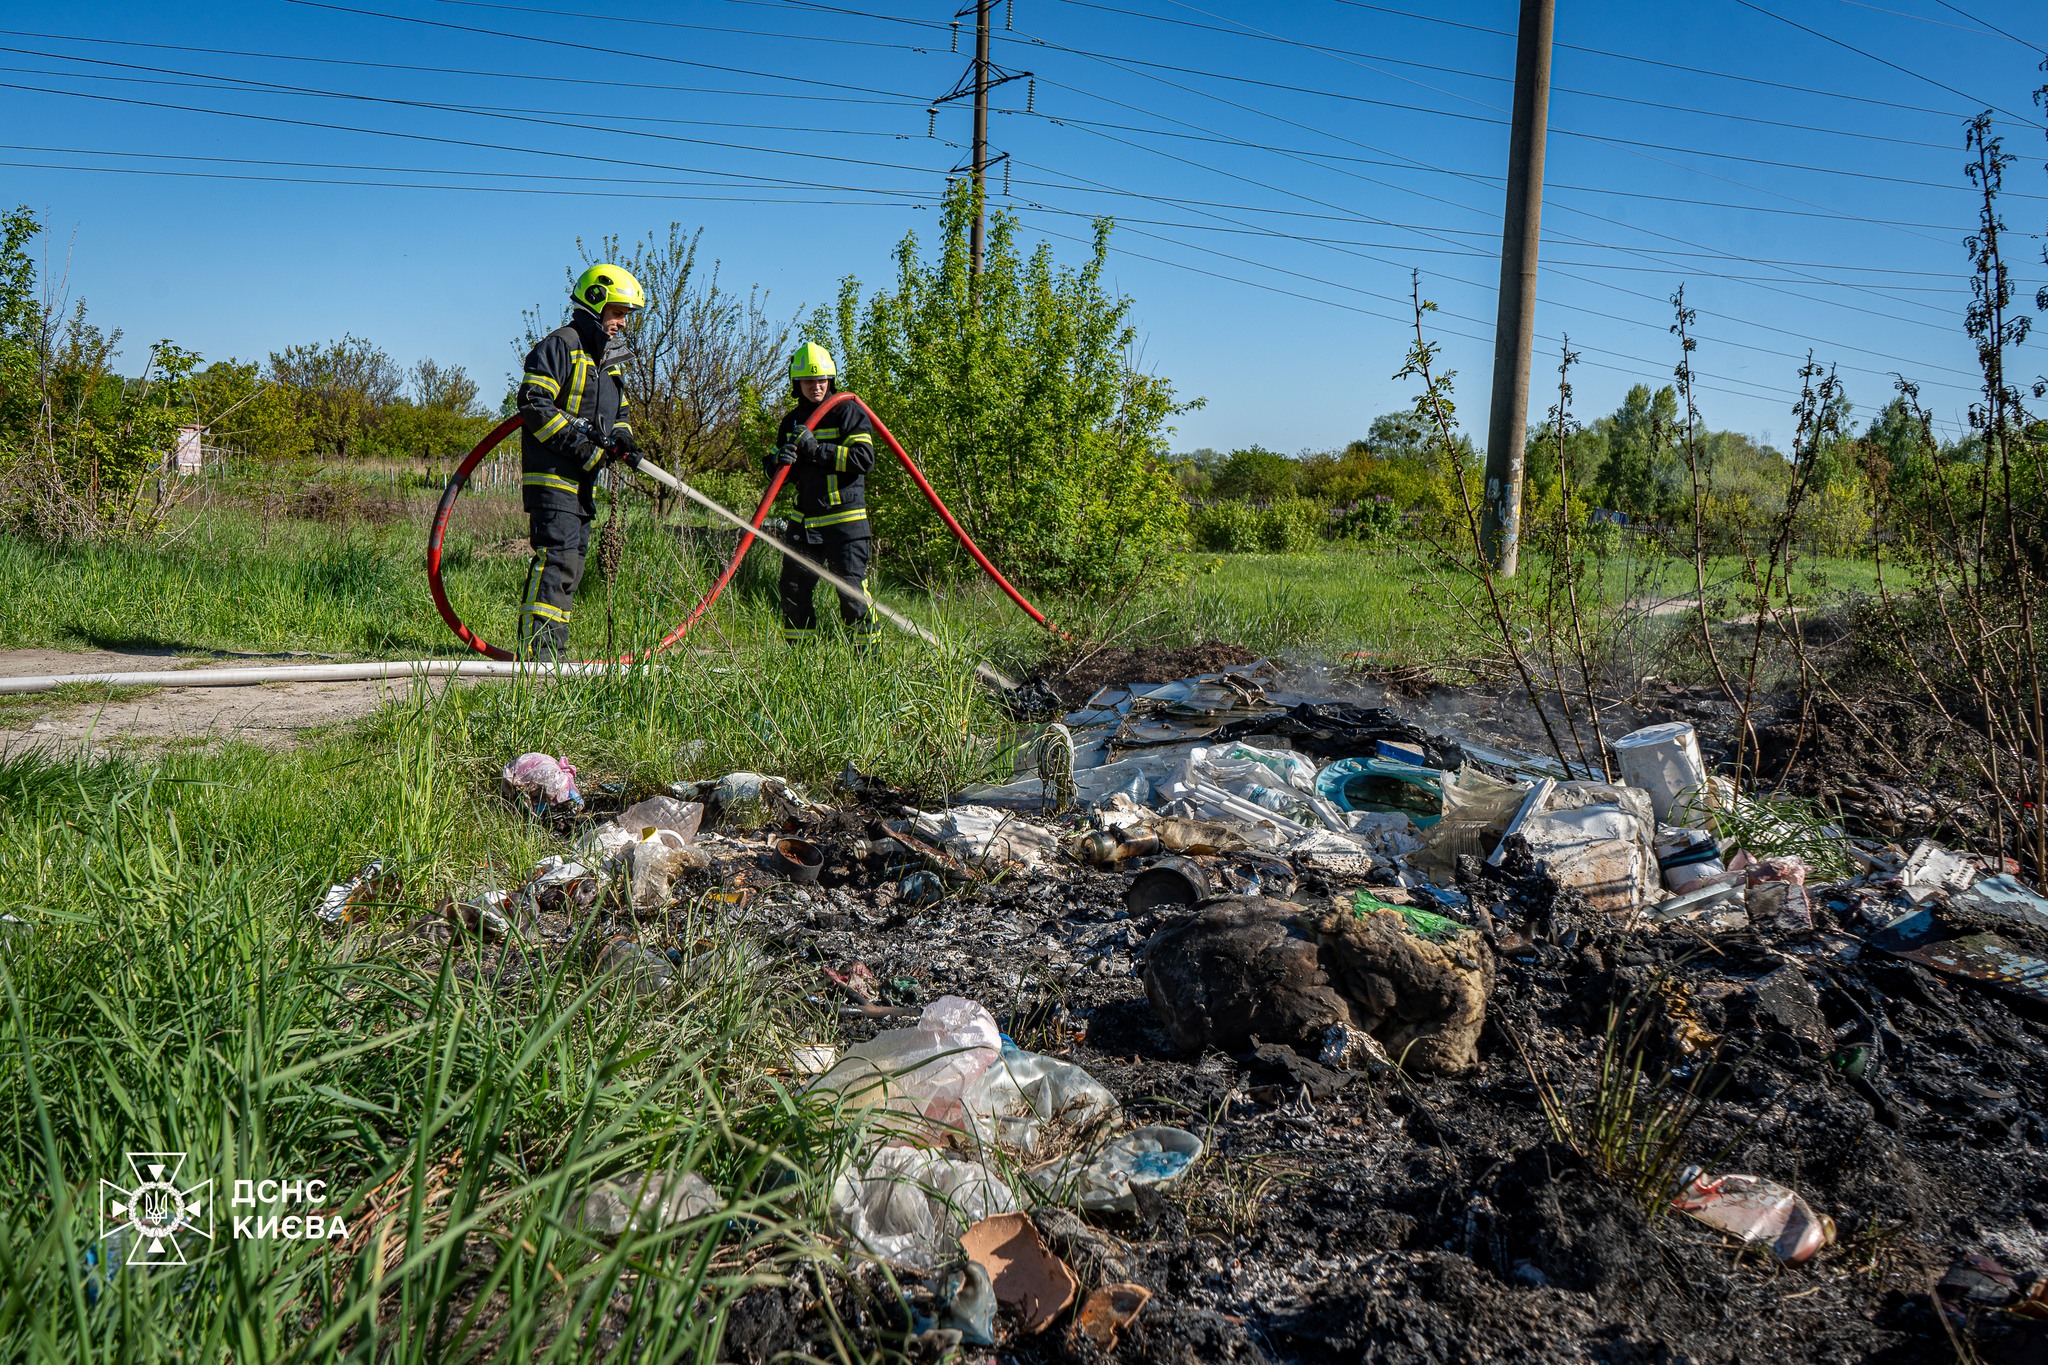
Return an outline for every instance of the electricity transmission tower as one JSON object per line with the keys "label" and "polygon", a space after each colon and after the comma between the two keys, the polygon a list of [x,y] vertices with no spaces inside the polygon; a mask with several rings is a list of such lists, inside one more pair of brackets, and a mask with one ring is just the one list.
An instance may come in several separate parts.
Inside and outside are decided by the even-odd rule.
{"label": "electricity transmission tower", "polygon": [[[955,166],[948,176],[971,172],[975,191],[976,209],[972,227],[970,273],[978,278],[983,266],[986,206],[986,173],[992,166],[1009,160],[1006,152],[990,155],[988,144],[988,92],[1003,84],[1032,77],[1030,72],[1012,72],[993,62],[990,56],[991,35],[990,22],[994,0],[974,0],[955,13],[956,51],[958,21],[972,14],[976,20],[975,53],[972,63],[948,93],[935,100],[927,113],[934,121],[938,106],[972,96],[973,104],[972,146],[969,161]],[[1027,113],[1035,101],[1035,82],[1031,84],[1027,98]],[[1011,13],[1006,2],[1006,28]]]}

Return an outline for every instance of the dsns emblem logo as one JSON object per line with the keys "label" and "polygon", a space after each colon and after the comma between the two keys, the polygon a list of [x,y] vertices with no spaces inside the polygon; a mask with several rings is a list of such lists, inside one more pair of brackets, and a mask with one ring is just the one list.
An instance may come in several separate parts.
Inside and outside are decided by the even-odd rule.
{"label": "dsns emblem logo", "polygon": [[209,1178],[185,1189],[178,1178],[186,1152],[128,1152],[127,1158],[135,1184],[126,1188],[106,1180],[101,1180],[101,1234],[103,1241],[124,1243],[118,1263],[139,1266],[188,1265],[187,1233],[211,1241],[213,1234]]}

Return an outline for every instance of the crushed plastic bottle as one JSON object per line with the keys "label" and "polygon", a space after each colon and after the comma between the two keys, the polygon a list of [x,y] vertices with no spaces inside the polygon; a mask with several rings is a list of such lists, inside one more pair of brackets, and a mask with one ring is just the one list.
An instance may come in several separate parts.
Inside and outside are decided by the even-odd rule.
{"label": "crushed plastic bottle", "polygon": [[673,985],[676,978],[676,968],[668,959],[641,946],[631,939],[620,937],[608,942],[597,958],[596,965],[599,972],[629,985],[639,996],[648,997],[663,993]]}
{"label": "crushed plastic bottle", "polygon": [[644,838],[646,829],[671,830],[685,842],[694,840],[703,824],[704,808],[701,802],[680,800],[670,796],[658,795],[636,803],[616,817],[614,823],[638,838]]}
{"label": "crushed plastic bottle", "polygon": [[384,864],[381,859],[372,859],[354,878],[331,886],[313,908],[314,917],[329,927],[340,927],[359,919],[367,906],[381,898]]}
{"label": "crushed plastic bottle", "polygon": [[628,845],[624,851],[630,904],[636,909],[655,909],[667,903],[675,881],[685,871],[703,868],[709,862],[703,852],[668,828],[652,828],[647,838]]}
{"label": "crushed plastic bottle", "polygon": [[1697,1166],[1688,1166],[1681,1174],[1672,1206],[1701,1222],[1753,1244],[1764,1243],[1776,1259],[1793,1265],[1804,1261],[1835,1240],[1836,1230],[1832,1219],[1815,1211],[1797,1192],[1769,1180],[1742,1174],[1708,1176]]}

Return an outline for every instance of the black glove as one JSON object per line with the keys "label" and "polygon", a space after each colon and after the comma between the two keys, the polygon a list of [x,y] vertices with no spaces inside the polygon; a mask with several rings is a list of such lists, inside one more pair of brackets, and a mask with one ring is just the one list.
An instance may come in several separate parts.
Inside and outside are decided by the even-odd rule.
{"label": "black glove", "polygon": [[797,462],[799,451],[798,443],[793,439],[785,442],[771,453],[767,462],[767,468],[771,476],[776,469],[792,466]]}
{"label": "black glove", "polygon": [[611,433],[610,448],[616,456],[622,457],[640,454],[641,452],[633,433],[629,427],[624,429],[616,429]]}
{"label": "black glove", "polygon": [[791,440],[796,457],[806,462],[816,461],[820,455],[820,445],[812,429],[800,426],[792,433]]}

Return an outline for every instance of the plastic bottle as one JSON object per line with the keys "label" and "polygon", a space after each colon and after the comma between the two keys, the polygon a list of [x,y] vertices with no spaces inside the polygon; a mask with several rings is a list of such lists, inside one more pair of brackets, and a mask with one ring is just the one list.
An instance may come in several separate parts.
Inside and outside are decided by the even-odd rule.
{"label": "plastic bottle", "polygon": [[330,927],[339,927],[359,918],[367,904],[376,899],[377,881],[382,874],[384,865],[382,859],[373,859],[354,877],[345,882],[332,885],[312,910],[316,918]]}
{"label": "plastic bottle", "polygon": [[639,996],[645,997],[659,994],[670,988],[675,979],[675,967],[667,959],[645,948],[628,938],[613,938],[599,954],[596,965],[600,972],[629,984]]}

